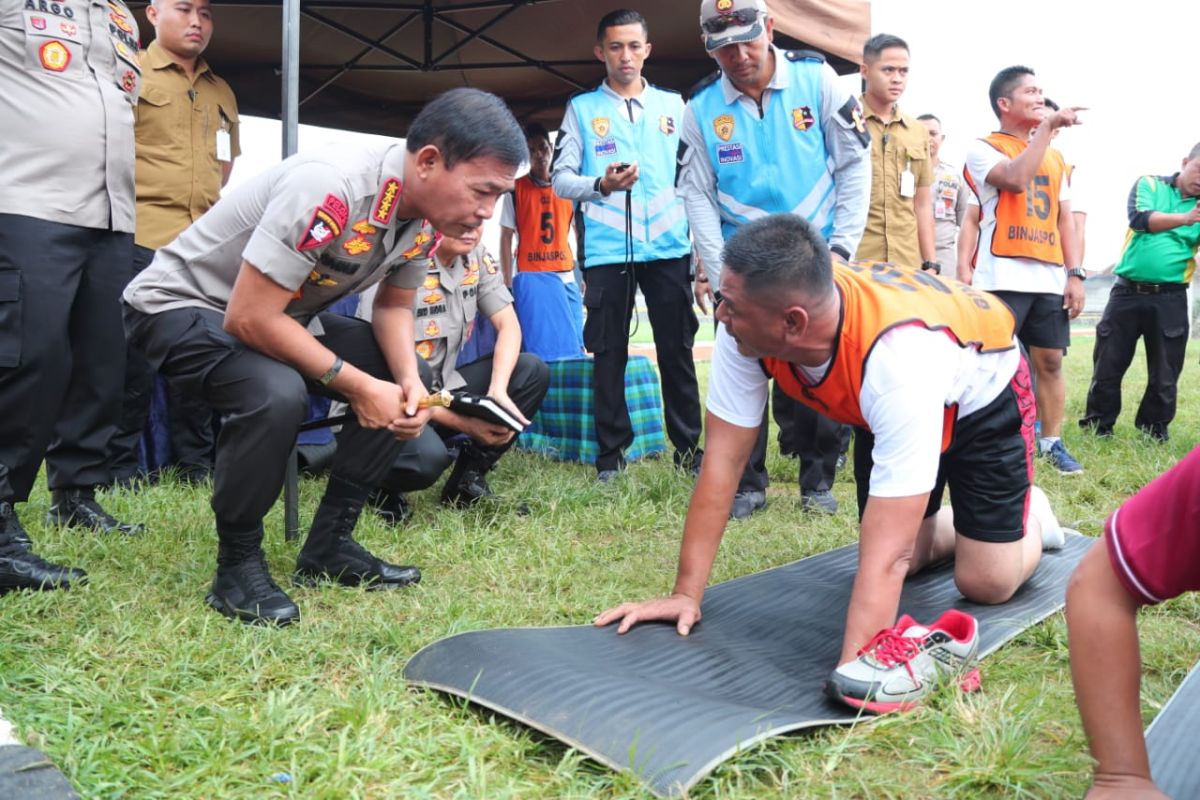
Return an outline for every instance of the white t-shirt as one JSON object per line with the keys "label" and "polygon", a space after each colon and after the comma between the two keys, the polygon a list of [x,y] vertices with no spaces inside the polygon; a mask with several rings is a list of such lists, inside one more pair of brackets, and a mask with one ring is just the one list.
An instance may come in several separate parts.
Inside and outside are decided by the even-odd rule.
{"label": "white t-shirt", "polygon": [[[1052,265],[1032,259],[994,256],[990,245],[996,228],[996,209],[1000,191],[986,181],[986,177],[995,166],[1008,157],[983,140],[976,139],[969,145],[966,158],[966,168],[979,192],[978,201],[983,210],[975,269],[971,285],[983,290],[996,290],[1038,293],[1063,294],[1066,284],[1066,272],[1062,265]],[[1060,202],[1071,200],[1069,184],[1064,179],[1059,188],[1058,197]]]}
{"label": "white t-shirt", "polygon": [[[866,364],[859,402],[868,428],[875,436],[869,494],[880,497],[905,497],[929,492],[935,484],[939,464],[944,408],[957,403],[959,420],[989,405],[1011,381],[1021,357],[1014,341],[1013,349],[983,354],[972,348],[959,346],[947,333],[912,325],[889,330],[874,346]],[[722,324],[718,325],[706,404],[707,410],[727,423],[750,429],[759,426],[768,395],[768,379],[758,360],[742,355]],[[804,370],[809,378],[821,377]]]}

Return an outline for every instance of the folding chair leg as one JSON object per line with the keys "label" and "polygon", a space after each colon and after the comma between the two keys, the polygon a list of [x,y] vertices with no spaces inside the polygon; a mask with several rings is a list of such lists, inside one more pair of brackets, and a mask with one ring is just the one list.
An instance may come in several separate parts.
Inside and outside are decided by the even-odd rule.
{"label": "folding chair leg", "polygon": [[288,457],[285,477],[284,498],[285,541],[295,541],[299,536],[298,501],[298,459],[297,450],[294,445]]}

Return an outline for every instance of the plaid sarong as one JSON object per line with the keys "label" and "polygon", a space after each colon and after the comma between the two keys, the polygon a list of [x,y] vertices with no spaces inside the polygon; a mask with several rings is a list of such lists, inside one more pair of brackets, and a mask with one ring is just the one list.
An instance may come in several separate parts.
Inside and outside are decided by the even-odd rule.
{"label": "plaid sarong", "polygon": [[[550,385],[542,406],[529,427],[517,439],[517,447],[540,453],[559,460],[594,464],[598,452],[593,414],[592,361],[589,357],[549,362]],[[658,373],[647,356],[630,355],[625,372],[625,395],[634,434],[634,441],[625,452],[626,461],[632,461],[666,451],[662,404]]]}

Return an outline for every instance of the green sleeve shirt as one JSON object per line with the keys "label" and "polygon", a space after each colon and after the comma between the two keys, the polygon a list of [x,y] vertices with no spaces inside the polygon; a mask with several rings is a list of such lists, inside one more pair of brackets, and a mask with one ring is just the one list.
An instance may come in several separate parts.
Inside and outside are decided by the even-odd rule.
{"label": "green sleeve shirt", "polygon": [[1197,250],[1200,246],[1200,224],[1185,225],[1174,229],[1155,233],[1148,230],[1148,223],[1151,212],[1175,214],[1190,212],[1197,205],[1197,197],[1183,198],[1176,186],[1176,176],[1141,176],[1131,191],[1128,204],[1130,224],[1121,256],[1114,270],[1116,274],[1131,281],[1160,284],[1191,282]]}

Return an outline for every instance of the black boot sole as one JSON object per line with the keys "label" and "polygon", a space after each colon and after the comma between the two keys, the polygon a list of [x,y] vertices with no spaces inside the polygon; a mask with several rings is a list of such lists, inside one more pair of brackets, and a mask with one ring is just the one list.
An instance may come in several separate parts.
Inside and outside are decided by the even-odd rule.
{"label": "black boot sole", "polygon": [[415,585],[420,582],[422,576],[418,575],[415,579],[401,582],[385,582],[372,578],[364,580],[358,576],[335,575],[325,572],[312,572],[296,570],[291,577],[294,585],[309,588],[314,588],[329,584],[343,586],[349,588],[363,588],[367,591],[392,591]]}
{"label": "black boot sole", "polygon": [[283,627],[298,621],[300,617],[298,613],[294,616],[279,618],[266,617],[247,611],[235,608],[213,592],[209,592],[205,599],[205,603],[229,619],[235,619],[247,624],[257,625],[269,627]]}

